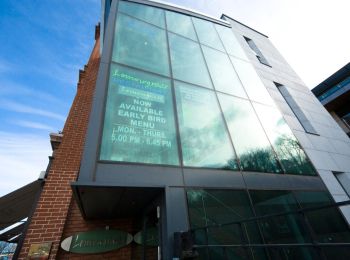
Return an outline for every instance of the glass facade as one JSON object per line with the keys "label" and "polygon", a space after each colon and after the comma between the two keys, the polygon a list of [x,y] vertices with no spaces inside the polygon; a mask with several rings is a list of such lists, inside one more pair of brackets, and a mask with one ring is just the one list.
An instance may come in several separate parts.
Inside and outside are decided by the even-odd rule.
{"label": "glass facade", "polygon": [[[82,188],[78,195],[82,205],[90,209],[88,217],[104,216],[104,210],[117,221],[124,216],[118,212],[125,210],[125,217],[143,229],[139,236],[147,233],[158,241],[149,252],[167,259],[178,257],[173,240],[191,234],[200,259],[337,259],[337,251],[331,246],[337,246],[341,252],[343,243],[350,243],[349,228],[327,193],[326,188],[272,99],[257,71],[249,61],[240,45],[243,39],[239,39],[229,25],[203,16],[171,7],[165,8],[166,4],[139,1],[129,2],[119,0],[112,3],[118,8],[109,21],[115,20],[115,24],[109,23],[108,31],[113,31],[114,36],[108,35],[103,60],[110,53],[98,76],[97,93],[92,116],[101,123],[91,126],[88,140],[92,143],[82,164]],[[103,208],[85,199],[86,185],[88,179],[100,186],[91,188],[91,200],[95,200],[97,192],[106,197]],[[142,247],[132,259],[146,258],[148,244],[144,243]],[[342,253],[345,259],[350,259],[349,253],[345,249]],[[321,191],[304,191],[308,188]]]}
{"label": "glass facade", "polygon": [[99,159],[104,161],[125,162],[249,171],[311,175],[316,174],[302,149],[278,111],[254,68],[248,61],[236,37],[230,27],[171,11],[130,2],[120,1],[118,7],[111,63],[103,132]]}
{"label": "glass facade", "polygon": [[[199,259],[322,259],[321,255],[331,259],[348,259],[350,255],[348,251],[340,249],[343,255],[336,255],[334,249],[322,246],[328,243],[348,243],[350,237],[347,226],[338,210],[334,208],[315,209],[315,207],[328,205],[332,203],[327,192],[303,191],[253,190],[241,190],[187,189],[187,195],[190,223],[196,246],[198,245]],[[312,246],[314,242],[318,243],[319,249]],[[300,210],[309,208],[305,213]]]}

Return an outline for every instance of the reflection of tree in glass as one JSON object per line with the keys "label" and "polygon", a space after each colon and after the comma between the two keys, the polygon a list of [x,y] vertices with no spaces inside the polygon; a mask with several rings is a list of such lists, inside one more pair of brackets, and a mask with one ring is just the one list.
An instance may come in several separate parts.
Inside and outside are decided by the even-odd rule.
{"label": "reflection of tree in glass", "polygon": [[287,173],[295,173],[300,174],[315,175],[315,171],[308,160],[304,152],[301,148],[299,143],[293,136],[286,134],[282,134],[276,139],[275,144],[276,151]]}
{"label": "reflection of tree in glass", "polygon": [[277,164],[275,157],[271,149],[269,148],[255,148],[257,149],[252,149],[248,151],[241,155],[240,156],[240,163],[243,169],[246,170],[266,172],[272,172],[277,173],[282,172],[280,168]]}

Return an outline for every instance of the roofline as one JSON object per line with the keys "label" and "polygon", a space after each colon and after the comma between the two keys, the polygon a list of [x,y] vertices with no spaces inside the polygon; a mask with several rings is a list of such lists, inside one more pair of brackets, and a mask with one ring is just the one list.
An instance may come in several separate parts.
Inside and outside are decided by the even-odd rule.
{"label": "roofline", "polygon": [[185,14],[193,16],[199,18],[203,19],[223,25],[231,28],[231,24],[229,22],[222,19],[216,18],[207,14],[185,7],[170,3],[164,2],[160,0],[122,0],[124,1],[133,2],[148,5],[165,9]]}
{"label": "roofline", "polygon": [[345,79],[345,78],[350,76],[350,62],[349,62],[337,71],[320,83],[315,87],[311,90],[314,94],[315,95],[317,96],[323,93],[327,90],[340,82]]}
{"label": "roofline", "polygon": [[221,18],[226,17],[243,26],[263,36],[267,38],[269,38],[268,36],[248,26],[229,16],[225,14],[222,14],[220,18],[223,19]]}

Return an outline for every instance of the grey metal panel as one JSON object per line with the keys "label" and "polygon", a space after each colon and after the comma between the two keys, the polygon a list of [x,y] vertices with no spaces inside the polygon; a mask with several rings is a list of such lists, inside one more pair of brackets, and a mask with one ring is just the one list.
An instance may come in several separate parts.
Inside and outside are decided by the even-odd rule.
{"label": "grey metal panel", "polygon": [[181,168],[172,167],[156,166],[139,165],[119,164],[114,164],[98,163],[96,171],[96,182],[106,182],[112,184],[110,185],[116,184],[124,186],[152,187],[167,186],[173,185],[174,186],[183,186],[183,180]]}
{"label": "grey metal panel", "polygon": [[104,99],[105,91],[107,91],[103,88],[107,88],[108,72],[108,64],[100,63],[99,71],[94,95],[92,107],[90,115],[87,133],[85,141],[84,149],[81,163],[81,167],[79,173],[78,181],[85,181],[93,179],[93,174],[97,157],[98,148],[100,132],[100,126],[103,121],[103,116],[104,106],[103,102],[97,102]]}
{"label": "grey metal panel", "polygon": [[185,231],[189,230],[189,225],[187,207],[187,202],[185,194],[185,190],[182,188],[166,187],[166,205],[167,227],[167,238],[165,242],[165,247],[168,254],[164,259],[172,259],[173,253],[173,242],[174,232]]}
{"label": "grey metal panel", "polygon": [[101,57],[101,62],[107,63],[110,62],[112,51],[113,46],[113,42],[115,26],[116,15],[117,5],[119,1],[117,0],[113,0],[112,3],[109,14],[108,19],[107,27],[105,29],[105,34],[103,50]]}
{"label": "grey metal panel", "polygon": [[245,184],[241,173],[233,171],[227,171],[212,169],[184,169],[184,174],[185,184],[188,186],[211,187],[218,187],[245,188]]}
{"label": "grey metal panel", "polygon": [[112,3],[110,15],[109,15],[104,44],[105,44],[102,54],[96,84],[89,120],[88,128],[85,143],[78,180],[81,181],[86,181],[94,179],[94,174],[102,128],[104,109],[105,105],[103,101],[106,95],[109,71],[109,60],[111,56],[112,48],[114,24],[116,13],[115,11],[118,1],[113,1]]}
{"label": "grey metal panel", "polygon": [[248,172],[244,172],[243,175],[245,181],[248,189],[266,189],[289,190],[326,190],[326,189],[322,181],[319,177],[303,176],[289,175],[285,174],[283,175],[262,173]]}
{"label": "grey metal panel", "polygon": [[243,172],[243,177],[247,186],[248,189],[281,189],[281,190],[290,188],[288,179],[287,179],[285,175],[269,174],[265,173],[247,172]]}
{"label": "grey metal panel", "polygon": [[289,189],[292,190],[319,190],[324,190],[326,191],[327,189],[323,182],[321,178],[317,176],[305,176],[289,175],[285,175],[289,182]]}

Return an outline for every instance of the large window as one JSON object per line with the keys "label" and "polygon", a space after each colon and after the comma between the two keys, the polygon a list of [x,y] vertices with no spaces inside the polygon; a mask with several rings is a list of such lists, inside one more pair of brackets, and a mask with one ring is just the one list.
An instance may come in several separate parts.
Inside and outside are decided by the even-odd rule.
{"label": "large window", "polygon": [[299,143],[294,136],[292,132],[283,118],[280,112],[275,108],[268,106],[256,103],[254,103],[254,108],[255,108],[265,130],[280,160],[282,165],[287,173],[295,174],[316,175],[316,173],[313,167],[306,156],[304,152],[301,148]]}
{"label": "large window", "polygon": [[265,104],[274,105],[274,103],[266,88],[252,65],[249,63],[235,58],[231,56],[231,59],[235,68],[244,87],[250,99],[255,101],[260,102]]}
{"label": "large window", "polygon": [[195,244],[199,253],[199,259],[338,259],[349,259],[350,255],[346,247],[337,247],[338,250],[325,246],[330,243],[349,243],[349,230],[337,208],[332,208],[317,209],[316,207],[328,205],[332,203],[327,192],[298,191],[255,190],[245,191],[241,190],[187,189],[188,211],[191,229]]}
{"label": "large window", "polygon": [[255,171],[281,173],[282,171],[275,157],[275,155],[262,127],[259,122],[257,117],[249,101],[227,95],[219,94],[219,99],[236,151],[240,161],[241,166],[244,170]]}
{"label": "large window", "polygon": [[236,169],[237,167],[233,149],[228,136],[219,108],[214,92],[212,91],[178,82],[175,82],[177,109],[179,121],[181,141],[183,157],[183,162],[185,166],[207,167],[218,168]]}
{"label": "large window", "polygon": [[204,55],[208,64],[210,74],[214,84],[216,90],[219,91],[241,97],[247,97],[240,82],[230,62],[228,55],[214,49],[207,47],[203,46]]}
{"label": "large window", "polygon": [[[100,150],[100,160],[144,163],[191,167],[201,167],[234,170],[297,174],[315,174],[313,168],[286,124],[278,113],[270,96],[254,68],[248,61],[240,44],[231,28],[222,24],[159,8],[132,2],[119,1],[115,29],[109,82],[102,140]],[[263,107],[260,103],[268,105]]]}
{"label": "large window", "polygon": [[[200,189],[196,190],[188,190],[187,195],[190,223],[193,230],[196,245],[232,245],[262,243],[259,233],[258,227],[256,223],[249,221],[245,222],[243,221],[254,216],[252,210],[249,205],[249,199],[246,191],[232,190],[228,191],[212,190],[205,190]],[[207,255],[211,259],[253,259],[253,257],[263,257],[265,254],[253,249],[248,250],[241,248],[229,247],[224,250],[219,247],[204,248],[199,250],[200,259],[207,259]]]}
{"label": "large window", "polygon": [[169,33],[169,42],[170,52],[172,67],[173,77],[177,79],[189,82],[195,84],[210,88],[212,88],[212,86],[208,72],[205,63],[204,58],[201,52],[199,44],[183,37],[176,35],[172,33]]}
{"label": "large window", "polygon": [[169,31],[173,32],[193,40],[197,41],[196,33],[195,33],[192,21],[190,17],[188,16],[173,12],[166,11],[167,25],[167,27]]}
{"label": "large window", "polygon": [[119,12],[117,21],[116,32],[117,37],[115,37],[114,48],[112,60],[117,62],[164,75],[169,75],[169,67],[166,38],[166,33],[165,31],[150,24],[143,22],[120,13]]}
{"label": "large window", "polygon": [[118,10],[119,11],[134,17],[138,19],[160,27],[165,29],[164,13],[165,12],[161,9],[148,6],[124,1],[120,1],[119,3]]}
{"label": "large window", "polygon": [[102,160],[121,161],[160,164],[179,165],[175,128],[170,80],[161,77],[120,66],[112,65],[108,90],[108,94],[100,158]]}
{"label": "large window", "polygon": [[193,18],[193,20],[198,36],[200,42],[208,46],[212,47],[221,51],[224,51],[224,48],[216,31],[213,24],[211,22],[196,18]]}
{"label": "large window", "polygon": [[222,41],[227,52],[229,54],[245,60],[249,60],[248,59],[238,41],[230,28],[224,26],[216,25],[216,28]]}

